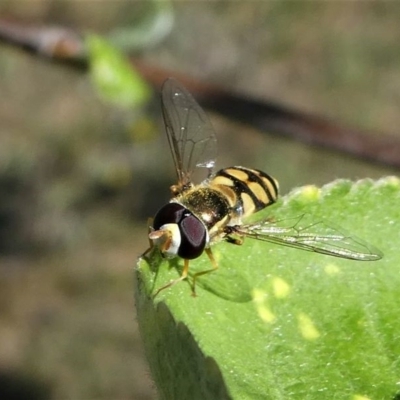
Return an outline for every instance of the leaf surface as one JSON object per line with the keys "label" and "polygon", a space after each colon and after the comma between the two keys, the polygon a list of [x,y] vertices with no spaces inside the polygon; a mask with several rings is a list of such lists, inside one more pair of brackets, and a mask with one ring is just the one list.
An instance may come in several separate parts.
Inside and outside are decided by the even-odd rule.
{"label": "leaf surface", "polygon": [[[161,398],[167,398],[250,399],[393,399],[400,390],[400,259],[398,248],[400,237],[400,184],[397,178],[389,177],[376,182],[365,180],[357,182],[337,181],[320,189],[310,186],[297,189],[276,204],[255,215],[254,220],[266,218],[283,219],[305,214],[308,218],[337,226],[381,250],[385,257],[379,261],[356,261],[307,252],[247,238],[241,247],[227,243],[219,243],[211,248],[221,268],[198,279],[197,297],[192,297],[189,283],[184,281],[163,291],[153,300],[150,293],[179,276],[183,262],[179,259],[163,261],[156,250],[149,257],[140,259],[136,271],[138,319],[151,370]],[[211,268],[206,254],[190,263],[191,274]]]}

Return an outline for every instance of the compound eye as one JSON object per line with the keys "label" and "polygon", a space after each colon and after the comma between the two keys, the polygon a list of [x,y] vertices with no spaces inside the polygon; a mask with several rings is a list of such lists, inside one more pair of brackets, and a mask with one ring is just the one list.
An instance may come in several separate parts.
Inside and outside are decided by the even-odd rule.
{"label": "compound eye", "polygon": [[179,247],[178,254],[181,258],[188,259],[193,259],[199,257],[202,253],[206,245],[207,236],[207,232],[205,227],[203,223],[196,217],[192,213],[184,216],[182,220],[179,224],[181,235],[181,242]]}
{"label": "compound eye", "polygon": [[182,205],[175,203],[168,203],[159,210],[156,215],[153,222],[153,226],[154,230],[159,230],[163,225],[168,224],[173,224],[173,223],[177,224],[182,219],[185,209]]}

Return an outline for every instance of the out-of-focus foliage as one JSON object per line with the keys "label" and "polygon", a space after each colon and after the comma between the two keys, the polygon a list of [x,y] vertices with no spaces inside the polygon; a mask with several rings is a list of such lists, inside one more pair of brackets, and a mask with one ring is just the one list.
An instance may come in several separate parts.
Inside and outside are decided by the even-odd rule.
{"label": "out-of-focus foliage", "polygon": [[141,51],[145,48],[154,46],[162,41],[169,34],[173,27],[174,19],[174,15],[172,5],[169,0],[150,0],[146,2],[147,8],[137,21],[131,21],[123,27],[115,27],[106,37],[113,45],[126,52]]}
{"label": "out-of-focus foliage", "polygon": [[126,107],[136,107],[142,105],[149,100],[151,91],[143,79],[134,69],[125,56],[99,36],[93,35],[88,35],[86,41],[89,51],[89,62],[91,78],[95,86],[104,99]]}

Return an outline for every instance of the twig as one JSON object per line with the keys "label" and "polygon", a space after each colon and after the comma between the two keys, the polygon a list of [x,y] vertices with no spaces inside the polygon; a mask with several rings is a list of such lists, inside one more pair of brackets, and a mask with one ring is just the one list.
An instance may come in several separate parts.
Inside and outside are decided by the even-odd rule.
{"label": "twig", "polygon": [[[158,88],[167,77],[173,76],[181,81],[189,89],[202,105],[231,119],[246,123],[257,128],[264,133],[282,135],[307,143],[343,152],[359,158],[394,167],[400,168],[400,140],[394,135],[377,132],[368,132],[338,124],[325,118],[311,115],[296,111],[274,103],[247,97],[227,91],[215,85],[206,84],[192,79],[185,75],[144,64],[140,60],[132,59],[132,63],[151,84]],[[53,61],[86,71],[88,66],[85,56],[83,39],[77,33],[71,30],[58,27],[40,26],[30,26],[4,19],[0,19],[0,41],[18,47],[36,55],[41,56]]]}

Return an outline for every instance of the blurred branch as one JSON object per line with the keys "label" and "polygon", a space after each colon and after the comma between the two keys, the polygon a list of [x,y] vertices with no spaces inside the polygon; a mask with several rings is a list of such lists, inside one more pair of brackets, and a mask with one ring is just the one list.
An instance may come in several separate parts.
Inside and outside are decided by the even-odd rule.
{"label": "blurred branch", "polygon": [[33,54],[58,62],[65,64],[69,64],[84,69],[88,68],[85,59],[85,48],[83,40],[81,36],[72,30],[61,27],[45,26],[33,26],[16,22],[11,19],[4,19],[0,18],[0,41],[20,48]]}
{"label": "blurred branch", "polygon": [[[311,115],[260,99],[255,99],[225,90],[216,85],[211,85],[192,79],[186,75],[145,64],[136,59],[132,59],[133,66],[154,86],[159,89],[163,81],[169,76],[173,76],[182,82],[199,101],[202,105],[231,119],[246,123],[265,133],[283,135],[313,145],[340,151],[359,158],[394,167],[400,168],[400,139],[394,135],[377,132],[369,132],[341,125],[325,118]],[[44,57],[49,60],[85,71],[88,67],[85,56],[85,48],[83,38],[74,31],[60,27],[38,26],[28,26],[21,23],[5,19],[0,19],[0,41],[25,50],[35,55]]]}

